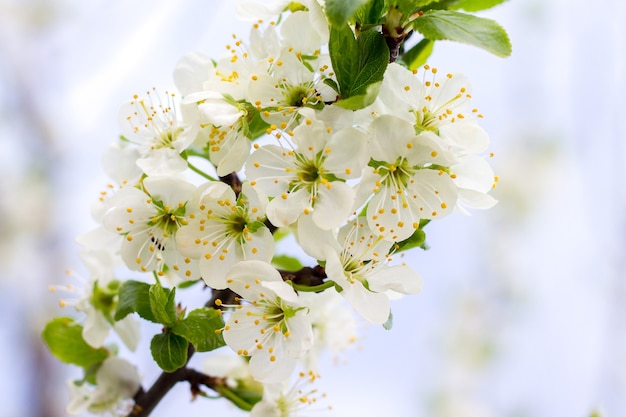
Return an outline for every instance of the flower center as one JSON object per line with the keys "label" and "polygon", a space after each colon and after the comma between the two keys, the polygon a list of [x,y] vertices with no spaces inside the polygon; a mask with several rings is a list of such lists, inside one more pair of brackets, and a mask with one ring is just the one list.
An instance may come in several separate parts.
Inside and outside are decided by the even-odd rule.
{"label": "flower center", "polygon": [[154,146],[153,144],[152,149],[156,149],[171,148],[173,143],[184,129],[179,127],[177,128],[171,128],[161,132],[159,132],[159,137],[155,141]]}
{"label": "flower center", "polygon": [[381,162],[377,162],[375,167],[377,173],[381,176],[382,180],[381,182],[386,186],[402,190],[406,188],[410,182],[415,172],[415,168],[409,165],[408,161],[404,157],[400,157],[393,163]]}
{"label": "flower center", "polygon": [[320,101],[316,91],[309,82],[304,84],[294,85],[283,85],[283,89],[282,94],[284,98],[284,105],[290,107],[302,107],[307,105],[315,105]]}
{"label": "flower center", "polygon": [[165,237],[175,234],[179,227],[185,223],[186,221],[184,217],[186,209],[186,204],[180,203],[174,208],[163,204],[161,201],[153,201],[154,206],[157,208],[157,213],[148,223],[149,226],[156,227],[162,230]]}

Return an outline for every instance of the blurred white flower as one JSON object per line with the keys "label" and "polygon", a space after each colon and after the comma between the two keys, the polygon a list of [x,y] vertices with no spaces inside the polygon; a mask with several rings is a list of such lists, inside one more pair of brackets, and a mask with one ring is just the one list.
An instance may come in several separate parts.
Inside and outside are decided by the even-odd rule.
{"label": "blurred white flower", "polygon": [[132,398],[141,386],[141,380],[136,368],[124,359],[113,356],[106,359],[96,373],[96,386],[94,387],[85,382],[78,383],[74,381],[67,382],[71,392],[71,398],[66,410],[68,414],[75,415],[88,411],[95,414],[101,414],[117,416],[126,416],[131,411],[133,403]]}

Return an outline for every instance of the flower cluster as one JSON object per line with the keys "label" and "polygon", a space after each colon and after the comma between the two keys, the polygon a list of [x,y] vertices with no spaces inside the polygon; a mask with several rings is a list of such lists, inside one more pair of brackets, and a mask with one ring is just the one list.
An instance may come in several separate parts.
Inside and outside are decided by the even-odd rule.
{"label": "flower cluster", "polygon": [[[296,415],[285,410],[308,403],[307,394],[279,390],[299,366],[312,370],[322,349],[344,349],[356,340],[355,323],[349,308],[369,322],[386,325],[390,317],[390,298],[420,292],[421,278],[411,267],[394,261],[395,254],[423,244],[424,226],[457,210],[490,208],[496,201],[488,194],[496,179],[484,156],[489,138],[478,122],[482,116],[472,107],[469,81],[460,74],[443,74],[426,65],[418,72],[394,62],[384,66],[381,80],[368,86],[368,93],[347,98],[339,59],[329,49],[330,30],[321,4],[306,0],[297,10],[281,15],[280,21],[254,22],[247,42],[234,36],[225,56],[216,61],[196,53],[183,57],[173,73],[180,96],[153,90],[135,96],[121,108],[119,119],[123,140],[108,151],[105,166],[115,183],[101,197],[97,215],[102,227],[79,240],[88,252],[105,254],[145,278],[125,284],[108,276],[91,278],[91,288],[79,304],[89,316],[82,335],[89,344],[99,348],[111,328],[119,332],[131,312],[164,326],[164,333],[155,337],[151,349],[157,363],[168,372],[186,365],[185,358],[172,364],[176,351],[164,359],[158,352],[160,339],[167,339],[166,347],[194,345],[196,351],[207,351],[210,336],[246,360],[239,364],[256,383],[268,384],[252,415]],[[175,289],[182,291],[198,281],[213,289],[217,328],[205,308],[189,313],[174,304]],[[313,261],[306,267],[283,242],[296,243]],[[104,307],[94,292],[113,281],[115,285]],[[72,410],[96,403],[97,394],[90,394]],[[108,373],[113,357],[101,366],[96,379]],[[224,386],[234,390],[246,377],[238,376]],[[257,5],[259,12],[269,13],[273,10]]]}

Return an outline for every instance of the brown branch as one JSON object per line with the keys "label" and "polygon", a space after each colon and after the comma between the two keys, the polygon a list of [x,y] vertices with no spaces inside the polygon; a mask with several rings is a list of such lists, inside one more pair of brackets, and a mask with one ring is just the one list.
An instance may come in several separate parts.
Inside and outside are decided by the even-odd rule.
{"label": "brown branch", "polygon": [[[135,405],[128,417],[147,417],[171,389],[175,385],[179,382],[186,381],[190,383],[193,398],[199,393],[199,386],[204,385],[215,390],[216,387],[225,385],[224,379],[203,374],[190,368],[186,368],[189,361],[195,352],[193,345],[189,344],[187,355],[187,361],[184,367],[170,373],[164,371],[146,392],[142,386],[134,397]],[[216,300],[220,299],[227,304],[233,304],[236,300],[237,295],[229,289],[217,290],[213,289],[211,299],[205,303],[205,307],[212,308],[221,309],[222,307],[216,305]]]}
{"label": "brown branch", "polygon": [[238,196],[242,189],[242,183],[238,176],[236,172],[232,172],[232,173],[226,175],[222,177],[219,177],[220,180],[231,187],[237,196]]}
{"label": "brown branch", "polygon": [[314,266],[316,267],[304,267],[298,271],[293,272],[280,270],[279,271],[284,281],[291,281],[296,284],[306,286],[315,286],[323,284],[324,280],[327,276],[324,268],[319,265]]}
{"label": "brown branch", "polygon": [[[135,396],[135,405],[128,417],[147,417],[175,384],[179,382],[186,381],[190,384],[190,389],[193,397],[197,396],[201,391],[199,386],[205,386],[219,393],[219,387],[226,386],[226,382],[224,378],[207,375],[191,368],[183,367],[171,373],[163,372],[148,391],[140,390]],[[190,357],[193,353],[193,348],[190,344]]]}

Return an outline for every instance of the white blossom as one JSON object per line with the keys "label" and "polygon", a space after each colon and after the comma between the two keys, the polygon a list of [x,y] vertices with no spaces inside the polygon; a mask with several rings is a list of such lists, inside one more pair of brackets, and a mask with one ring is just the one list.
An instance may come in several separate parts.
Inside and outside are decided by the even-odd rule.
{"label": "white blossom", "polygon": [[177,234],[177,246],[182,254],[199,260],[199,267],[203,280],[213,288],[222,289],[227,287],[226,275],[230,268],[239,261],[250,260],[270,261],[274,253],[274,240],[269,230],[262,222],[265,216],[265,198],[259,198],[256,192],[245,182],[240,195],[236,196],[232,188],[222,182],[210,182],[199,188],[196,193],[197,206],[198,212],[191,215],[188,224],[181,227]]}
{"label": "white blossom", "polygon": [[190,125],[184,123],[178,119],[175,105],[173,101],[175,95],[166,92],[167,102],[163,103],[155,91],[147,91],[145,97],[134,96],[133,100],[123,105],[119,115],[119,123],[124,138],[129,141],[138,145],[141,158],[137,159],[137,165],[148,175],[174,175],[182,172],[188,167],[185,159],[180,155],[194,140],[198,130]]}
{"label": "white blossom", "polygon": [[94,387],[85,382],[78,383],[73,381],[67,382],[71,392],[71,398],[66,410],[68,414],[75,415],[88,411],[92,413],[116,416],[125,416],[131,411],[133,403],[132,398],[141,386],[141,379],[135,367],[123,359],[113,356],[104,360],[96,373],[96,386]]}
{"label": "white blossom", "polygon": [[114,268],[117,264],[113,254],[108,250],[104,249],[84,248],[79,254],[90,274],[87,279],[71,270],[67,270],[67,275],[75,277],[80,282],[80,286],[69,284],[61,286],[49,286],[51,292],[61,291],[73,294],[75,298],[61,299],[59,303],[61,307],[72,306],[78,311],[85,314],[83,325],[82,337],[91,347],[98,348],[103,346],[111,330],[115,331],[125,345],[131,350],[135,350],[139,341],[139,324],[136,318],[132,316],[127,316],[119,321],[115,321],[113,317],[118,300],[118,292],[122,282],[115,277]]}
{"label": "white blossom", "polygon": [[311,371],[307,372],[300,372],[295,383],[291,384],[289,381],[275,384],[265,384],[264,388],[263,399],[254,406],[250,413],[250,417],[303,417],[312,413],[318,416],[320,411],[327,411],[332,408],[329,406],[322,407],[321,400],[325,399],[325,394],[321,393],[318,389],[310,387],[320,376],[314,372]]}
{"label": "white blossom", "polygon": [[369,147],[372,158],[359,185],[359,196],[357,200],[357,206],[369,200],[366,213],[369,226],[379,234],[392,241],[401,241],[411,236],[419,226],[420,219],[435,219],[444,217],[452,211],[457,201],[457,189],[449,174],[445,170],[451,160],[449,153],[442,149],[433,133],[427,132],[416,134],[410,123],[391,115],[384,115],[375,119],[370,126],[371,133]]}
{"label": "white blossom", "polygon": [[238,263],[229,272],[226,278],[230,289],[241,296],[244,302],[233,311],[227,321],[223,333],[224,339],[228,346],[240,355],[250,357],[250,373],[257,380],[264,383],[275,383],[287,379],[294,369],[298,360],[309,350],[313,342],[313,336],[307,308],[302,304],[293,288],[283,281],[279,273],[270,265],[264,262],[251,260]]}
{"label": "white blossom", "polygon": [[173,177],[147,177],[142,182],[141,189],[134,187],[126,187],[118,191],[112,198],[112,206],[104,215],[103,224],[109,230],[123,236],[121,251],[122,258],[129,269],[146,272],[154,271],[163,276],[167,269],[183,279],[198,279],[199,275],[196,264],[186,257],[182,256],[178,250],[175,238],[179,228],[186,223],[192,207],[188,204],[196,187],[191,184]]}
{"label": "white blossom", "polygon": [[331,238],[329,233],[325,234],[313,231],[309,222],[303,222],[299,229],[301,245],[313,255],[325,261],[325,270],[328,277],[340,287],[340,294],[347,299],[356,311],[368,321],[381,324],[386,322],[390,314],[389,295],[394,293],[411,294],[419,292],[421,288],[421,277],[406,265],[388,265],[391,260],[390,254],[393,250],[393,243],[370,229],[365,218],[359,217],[341,228],[335,240]]}
{"label": "white blossom", "polygon": [[292,143],[286,142],[282,146],[266,145],[255,150],[246,163],[246,174],[252,186],[258,188],[270,197],[274,197],[267,206],[267,218],[276,226],[286,226],[296,222],[301,215],[312,215],[313,220],[318,227],[326,230],[340,226],[352,212],[355,195],[353,188],[344,181],[359,177],[367,159],[366,134],[355,128],[346,128],[334,132],[331,126],[326,126],[323,122],[307,117],[313,114],[305,111],[306,118],[293,132]]}

